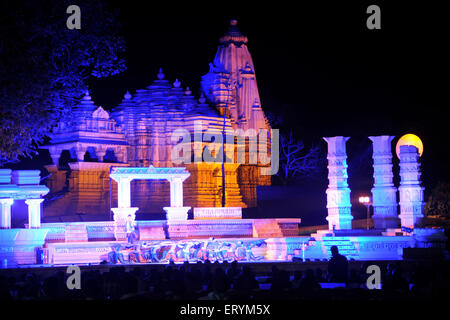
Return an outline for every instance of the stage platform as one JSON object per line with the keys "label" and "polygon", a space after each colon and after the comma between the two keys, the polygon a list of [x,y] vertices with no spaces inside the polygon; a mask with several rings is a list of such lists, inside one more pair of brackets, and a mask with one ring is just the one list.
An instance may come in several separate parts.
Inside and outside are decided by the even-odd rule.
{"label": "stage platform", "polygon": [[172,261],[176,263],[204,261],[208,260],[212,262],[235,261],[256,263],[273,262],[287,262],[295,260],[323,261],[330,258],[330,248],[334,245],[339,248],[339,252],[351,260],[402,260],[404,248],[445,248],[446,238],[442,229],[415,229],[413,233],[405,233],[399,229],[377,230],[366,230],[360,229],[335,231],[321,230],[308,236],[298,236],[300,219],[213,219],[209,220],[160,221],[137,221],[138,247],[129,247],[126,241],[117,241],[115,237],[115,225],[113,221],[87,222],[43,223],[40,229],[12,229],[0,230],[0,258],[2,266],[13,267],[38,263],[56,266],[74,264],[84,265],[89,264],[97,264],[108,261],[108,254],[120,245],[124,259],[128,262],[130,254],[137,251],[145,258],[142,262],[166,264]]}
{"label": "stage platform", "polygon": [[[234,260],[251,262],[288,261],[297,259],[308,260],[326,260],[331,257],[330,250],[331,246],[336,245],[341,253],[351,260],[402,260],[403,248],[415,247],[415,239],[411,236],[366,236],[344,237],[324,237],[320,239],[304,236],[302,237],[252,238],[187,239],[159,240],[142,240],[138,242],[141,254],[147,251],[152,258],[148,260],[156,263],[182,262],[187,261],[191,263],[206,260],[222,262],[226,260],[230,262]],[[44,263],[55,265],[99,263],[108,260],[108,253],[112,251],[114,247],[121,246],[124,259],[129,261],[129,254],[135,250],[125,242],[115,241],[96,241],[94,242],[72,242],[50,243],[46,244],[46,256]]]}
{"label": "stage platform", "polygon": [[[246,238],[259,237],[282,237],[297,236],[299,232],[299,225],[302,219],[208,219],[204,220],[176,220],[172,221],[162,220],[143,221],[138,219],[136,222],[140,240],[186,239],[211,238],[209,237],[221,238],[242,237]],[[63,242],[106,241],[115,240],[115,225],[114,221],[95,221],[93,222],[68,222],[42,223],[40,228],[48,230],[46,241],[47,243],[58,242]]]}

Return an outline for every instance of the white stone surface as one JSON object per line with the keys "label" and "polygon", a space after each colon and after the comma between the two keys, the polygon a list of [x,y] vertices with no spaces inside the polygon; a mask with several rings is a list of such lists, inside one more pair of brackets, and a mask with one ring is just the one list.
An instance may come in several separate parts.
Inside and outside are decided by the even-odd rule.
{"label": "white stone surface", "polygon": [[166,218],[169,222],[173,220],[187,220],[188,218],[188,211],[192,208],[190,207],[165,207],[163,208],[166,213]]}
{"label": "white stone surface", "polygon": [[44,199],[41,199],[41,196],[45,195],[50,191],[47,187],[39,184],[40,182],[40,170],[20,170],[0,169],[0,228],[5,229],[11,229],[11,207],[15,199],[16,200],[24,200],[28,206],[29,228],[40,228],[41,208],[41,204]]}
{"label": "white stone surface", "polygon": [[11,228],[11,205],[13,204],[14,200],[10,198],[5,198],[7,199],[0,199],[0,228],[4,229],[8,229]]}
{"label": "white stone surface", "polygon": [[183,181],[187,179],[191,174],[184,167],[158,168],[151,166],[149,167],[121,167],[113,168],[110,177],[118,183],[118,208],[112,208],[115,215],[125,211],[131,207],[131,197],[130,184],[133,179],[167,179],[170,183],[170,207],[165,207],[164,209],[167,214],[167,220],[187,220],[187,213],[191,207],[183,207]]}
{"label": "white stone surface", "polygon": [[242,207],[202,207],[200,208],[193,208],[193,218],[196,219],[242,219]]}
{"label": "white stone surface", "polygon": [[420,226],[424,217],[423,212],[425,204],[424,201],[424,189],[421,185],[420,176],[421,176],[420,169],[418,149],[414,146],[408,146],[400,146],[400,177],[401,177],[399,190],[400,198],[400,218],[402,227],[413,228]]}
{"label": "white stone surface", "polygon": [[14,170],[11,175],[13,184],[22,185],[38,185],[40,182],[40,171],[38,170]]}
{"label": "white stone surface", "polygon": [[350,190],[347,181],[347,166],[346,143],[350,137],[337,136],[335,137],[326,137],[324,138],[328,145],[328,153],[327,157],[328,161],[328,175],[329,185],[326,191],[327,195],[327,204],[328,214],[327,219],[329,226],[329,230],[352,229],[352,224],[351,223],[353,218],[351,213]]}
{"label": "white stone surface", "polygon": [[391,143],[395,136],[382,135],[384,136],[372,136],[368,138],[373,142],[373,151],[374,185],[372,189],[373,208],[374,212],[373,219],[375,228],[380,229],[395,228],[399,226],[399,222],[397,210],[397,190],[393,184],[392,161],[392,150]]}
{"label": "white stone surface", "polygon": [[41,224],[41,203],[45,200],[43,199],[29,199],[24,202],[28,205],[28,212],[29,228],[40,228]]}

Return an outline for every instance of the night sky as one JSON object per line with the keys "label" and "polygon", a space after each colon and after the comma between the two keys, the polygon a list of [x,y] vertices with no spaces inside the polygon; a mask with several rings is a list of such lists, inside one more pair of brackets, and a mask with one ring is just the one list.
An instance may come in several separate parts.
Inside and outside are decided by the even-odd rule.
{"label": "night sky", "polygon": [[[263,110],[284,116],[283,129],[293,129],[296,135],[308,144],[321,144],[325,150],[326,144],[320,137],[342,135],[353,137],[347,142],[351,178],[357,179],[363,188],[371,186],[371,144],[367,136],[387,134],[399,137],[406,133],[416,133],[424,142],[423,179],[427,190],[438,182],[449,180],[447,131],[448,115],[448,75],[444,48],[448,40],[445,11],[437,5],[425,5],[370,3],[347,3],[332,4],[321,2],[314,5],[295,2],[298,6],[286,5],[246,6],[225,2],[219,6],[170,3],[166,6],[143,7],[140,2],[121,1],[111,5],[120,10],[120,19],[128,50],[126,56],[128,70],[119,76],[90,83],[91,91],[95,103],[109,109],[119,104],[127,89],[132,93],[151,84],[161,66],[170,82],[178,79],[198,96],[200,77],[207,72],[216,52],[219,38],[226,32],[230,19],[238,19],[241,32],[249,38],[248,46],[254,61]],[[381,9],[381,30],[368,30],[366,26],[366,7],[371,4],[379,4]]]}

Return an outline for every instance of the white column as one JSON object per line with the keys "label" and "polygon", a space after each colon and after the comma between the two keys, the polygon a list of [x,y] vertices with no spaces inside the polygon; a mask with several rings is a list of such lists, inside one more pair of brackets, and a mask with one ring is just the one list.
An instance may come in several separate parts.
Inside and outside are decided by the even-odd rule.
{"label": "white column", "polygon": [[118,208],[111,208],[114,214],[113,218],[115,223],[114,233],[115,233],[116,240],[125,240],[126,238],[125,225],[129,215],[131,216],[131,220],[135,221],[135,213],[139,208],[135,207],[131,207],[131,181],[134,179],[127,177],[121,177],[117,178],[112,178],[117,182],[118,188]]}
{"label": "white column", "polygon": [[118,186],[118,207],[121,208],[127,208],[131,207],[131,189],[130,184],[132,179],[130,178],[119,178],[117,182]]}
{"label": "white column", "polygon": [[51,147],[53,148],[49,148],[49,152],[52,159],[54,165],[58,167],[59,163],[59,161],[61,154],[62,150],[59,148]]}
{"label": "white column", "polygon": [[324,138],[328,145],[328,153],[327,157],[328,161],[328,175],[329,185],[326,191],[327,195],[327,204],[328,214],[327,219],[329,226],[329,230],[352,229],[352,224],[351,223],[353,218],[351,214],[350,190],[347,182],[346,143],[350,137],[337,136],[335,137],[328,137]]}
{"label": "white column", "polygon": [[374,213],[373,218],[375,229],[398,228],[399,222],[397,211],[397,197],[396,199],[397,190],[393,184],[392,161],[392,150],[391,143],[395,136],[382,135],[384,136],[372,136],[368,138],[373,142],[373,151],[374,185],[372,189],[372,193]]}
{"label": "white column", "polygon": [[41,224],[41,203],[45,200],[43,199],[29,199],[24,202],[28,205],[28,228],[40,228]]}
{"label": "white column", "polygon": [[106,154],[106,149],[102,149],[98,148],[96,150],[96,154],[99,162],[104,162],[104,157]]}
{"label": "white column", "polygon": [[170,207],[166,207],[162,208],[166,211],[166,220],[187,220],[190,207],[183,207],[183,181],[187,178],[177,177],[172,178],[167,178],[170,183]]}
{"label": "white column", "polygon": [[399,189],[400,199],[400,216],[401,226],[410,228],[419,227],[424,217],[423,212],[425,203],[424,202],[424,189],[420,184],[420,175],[421,177],[418,150],[415,146],[406,146],[400,146],[400,177],[401,177]]}
{"label": "white column", "polygon": [[14,200],[11,198],[3,198],[5,199],[0,199],[0,216],[1,214],[0,221],[0,228],[5,229],[10,229],[11,227],[11,205],[13,204]]}
{"label": "white column", "polygon": [[183,207],[183,179],[181,178],[171,178],[170,180],[169,178],[170,186],[170,206],[173,207]]}
{"label": "white column", "polygon": [[84,156],[86,152],[86,148],[85,148],[81,146],[77,146],[74,151],[76,156],[77,161],[80,162],[84,161]]}

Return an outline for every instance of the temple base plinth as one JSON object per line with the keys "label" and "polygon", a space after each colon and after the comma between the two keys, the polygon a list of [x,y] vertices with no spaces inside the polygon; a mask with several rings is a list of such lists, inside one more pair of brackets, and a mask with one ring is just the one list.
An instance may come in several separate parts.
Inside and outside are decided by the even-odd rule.
{"label": "temple base plinth", "polygon": [[116,240],[126,240],[127,238],[126,236],[125,225],[130,214],[133,222],[135,219],[135,212],[140,208],[134,207],[129,207],[127,208],[111,208],[114,214],[114,232]]}
{"label": "temple base plinth", "polygon": [[188,218],[188,211],[192,208],[190,207],[165,207],[163,208],[166,213],[166,218],[168,221],[175,220],[187,220]]}

